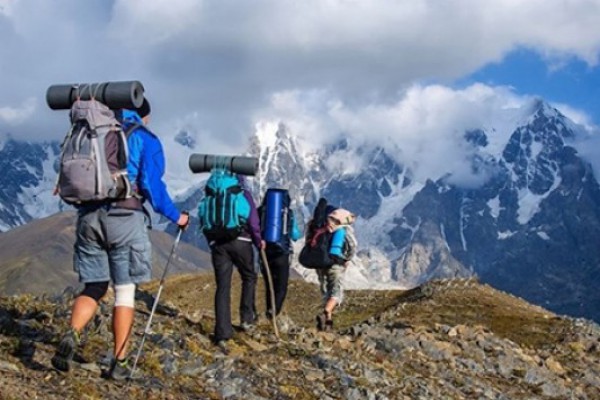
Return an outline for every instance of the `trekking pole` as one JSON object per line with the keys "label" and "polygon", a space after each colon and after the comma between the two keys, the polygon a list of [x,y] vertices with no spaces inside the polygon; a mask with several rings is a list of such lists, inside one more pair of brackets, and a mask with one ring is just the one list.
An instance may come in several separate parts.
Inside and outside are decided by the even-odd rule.
{"label": "trekking pole", "polygon": [[276,322],[275,302],[275,298],[273,284],[269,266],[264,248],[260,250],[262,260],[264,265],[267,276],[268,288],[270,294],[271,304],[271,310],[272,322],[275,335],[279,340],[279,334]]}
{"label": "trekking pole", "polygon": [[149,332],[153,316],[157,307],[160,296],[163,289],[165,278],[167,274],[170,262],[180,240],[183,229],[180,227],[174,243],[172,247],[164,270],[161,278],[158,291],[153,304],[152,309],[143,334],[142,339],[137,352],[132,369],[129,376],[129,380],[131,381],[133,377],[140,356],[142,351],[146,336]]}

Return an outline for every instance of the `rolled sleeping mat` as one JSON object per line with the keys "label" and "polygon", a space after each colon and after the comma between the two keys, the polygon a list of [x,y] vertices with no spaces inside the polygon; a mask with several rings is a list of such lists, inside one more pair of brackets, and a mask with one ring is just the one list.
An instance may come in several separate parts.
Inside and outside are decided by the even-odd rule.
{"label": "rolled sleeping mat", "polygon": [[283,224],[283,206],[285,191],[283,190],[269,189],[266,194],[265,204],[266,204],[264,239],[266,242],[275,243],[281,239]]}
{"label": "rolled sleeping mat", "polygon": [[254,157],[240,156],[228,156],[204,154],[192,154],[189,159],[189,168],[194,173],[209,172],[215,168],[222,168],[238,174],[253,176],[257,173],[259,164],[258,158]]}
{"label": "rolled sleeping mat", "polygon": [[344,256],[343,255],[343,249],[346,232],[345,228],[339,228],[333,232],[330,245],[329,254],[340,257]]}
{"label": "rolled sleeping mat", "polygon": [[47,89],[46,100],[49,107],[54,110],[69,109],[78,97],[82,100],[90,100],[92,97],[104,104],[111,109],[134,109],[138,108],[142,105],[144,98],[144,88],[140,81],[121,81],[117,82],[90,83],[78,84],[64,84],[52,85]]}

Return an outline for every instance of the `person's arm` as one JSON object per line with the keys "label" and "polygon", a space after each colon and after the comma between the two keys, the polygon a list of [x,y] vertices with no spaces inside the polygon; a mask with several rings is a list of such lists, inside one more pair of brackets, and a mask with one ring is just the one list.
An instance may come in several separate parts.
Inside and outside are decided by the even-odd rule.
{"label": "person's arm", "polygon": [[347,249],[346,260],[343,266],[347,267],[356,254],[358,245],[357,240],[352,227],[348,226],[346,229],[346,235],[345,239],[347,243]]}
{"label": "person's arm", "polygon": [[141,133],[146,135],[143,148],[143,157],[140,158],[140,167],[142,188],[141,188],[143,196],[148,200],[154,210],[176,224],[183,226],[187,224],[187,216],[179,212],[168,193],[166,186],[162,179],[164,174],[165,161],[162,146],[157,138],[149,132]]}

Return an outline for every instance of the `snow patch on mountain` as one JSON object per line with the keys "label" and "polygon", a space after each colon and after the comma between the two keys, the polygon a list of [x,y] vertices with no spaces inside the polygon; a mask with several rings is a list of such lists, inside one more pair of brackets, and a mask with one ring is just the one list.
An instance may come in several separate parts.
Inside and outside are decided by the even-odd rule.
{"label": "snow patch on mountain", "polygon": [[[55,169],[55,159],[53,154],[51,148],[46,148],[46,153],[47,157],[42,163],[42,173],[36,186],[26,187],[22,187],[22,192],[17,196],[20,203],[23,204],[25,212],[34,219],[39,219],[58,212],[61,208],[61,202],[59,197],[54,194],[54,190],[57,180],[58,175]],[[36,170],[28,166],[29,173],[35,174]]]}
{"label": "snow patch on mountain", "polygon": [[495,196],[495,197],[489,200],[488,200],[487,204],[489,208],[490,212],[490,213],[495,220],[499,217],[501,209],[499,196]]}
{"label": "snow patch on mountain", "polygon": [[535,194],[528,188],[521,188],[518,192],[518,202],[519,206],[517,212],[518,216],[517,221],[522,225],[526,225],[540,209],[540,205],[544,199],[545,199],[560,185],[561,181],[560,177],[555,171],[554,178],[551,188],[543,194]]}
{"label": "snow patch on mountain", "polygon": [[397,219],[402,215],[402,211],[406,205],[410,203],[416,194],[422,189],[424,185],[418,182],[414,182],[403,188],[400,186],[404,179],[399,179],[399,183],[393,187],[393,192],[388,196],[383,198],[378,213],[371,218],[367,219],[359,217],[355,223],[356,236],[361,248],[380,248],[387,252],[391,258],[397,257],[402,250],[397,248],[389,236],[389,231],[397,226]]}

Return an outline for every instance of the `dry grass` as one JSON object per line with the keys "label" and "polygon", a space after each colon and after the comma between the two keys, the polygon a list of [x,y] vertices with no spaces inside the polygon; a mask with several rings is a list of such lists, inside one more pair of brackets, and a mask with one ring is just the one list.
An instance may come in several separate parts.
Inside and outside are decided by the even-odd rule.
{"label": "dry grass", "polygon": [[[485,285],[476,284],[460,290],[435,291],[433,298],[410,302],[404,302],[405,290],[346,290],[345,301],[336,314],[336,329],[341,330],[376,317],[386,310],[394,309],[394,323],[411,326],[434,327],[437,323],[452,326],[460,325],[479,326],[526,347],[538,348],[548,346],[565,339],[570,327],[569,322],[556,316],[548,311]],[[212,274],[199,274],[195,275],[183,275],[171,278],[165,284],[162,301],[170,302],[186,314],[202,317],[203,328],[207,333],[212,331],[211,323],[205,322],[214,318],[214,278]],[[314,317],[321,311],[321,298],[317,285],[294,279],[289,282],[288,294],[283,311],[298,324],[305,327],[314,327]],[[241,283],[238,272],[234,272],[232,291],[232,320],[235,325],[239,320],[237,308],[239,301]],[[257,311],[263,316],[265,311],[265,289],[261,278],[259,280],[256,297]],[[153,294],[157,292],[158,282],[153,282],[143,288]]]}

